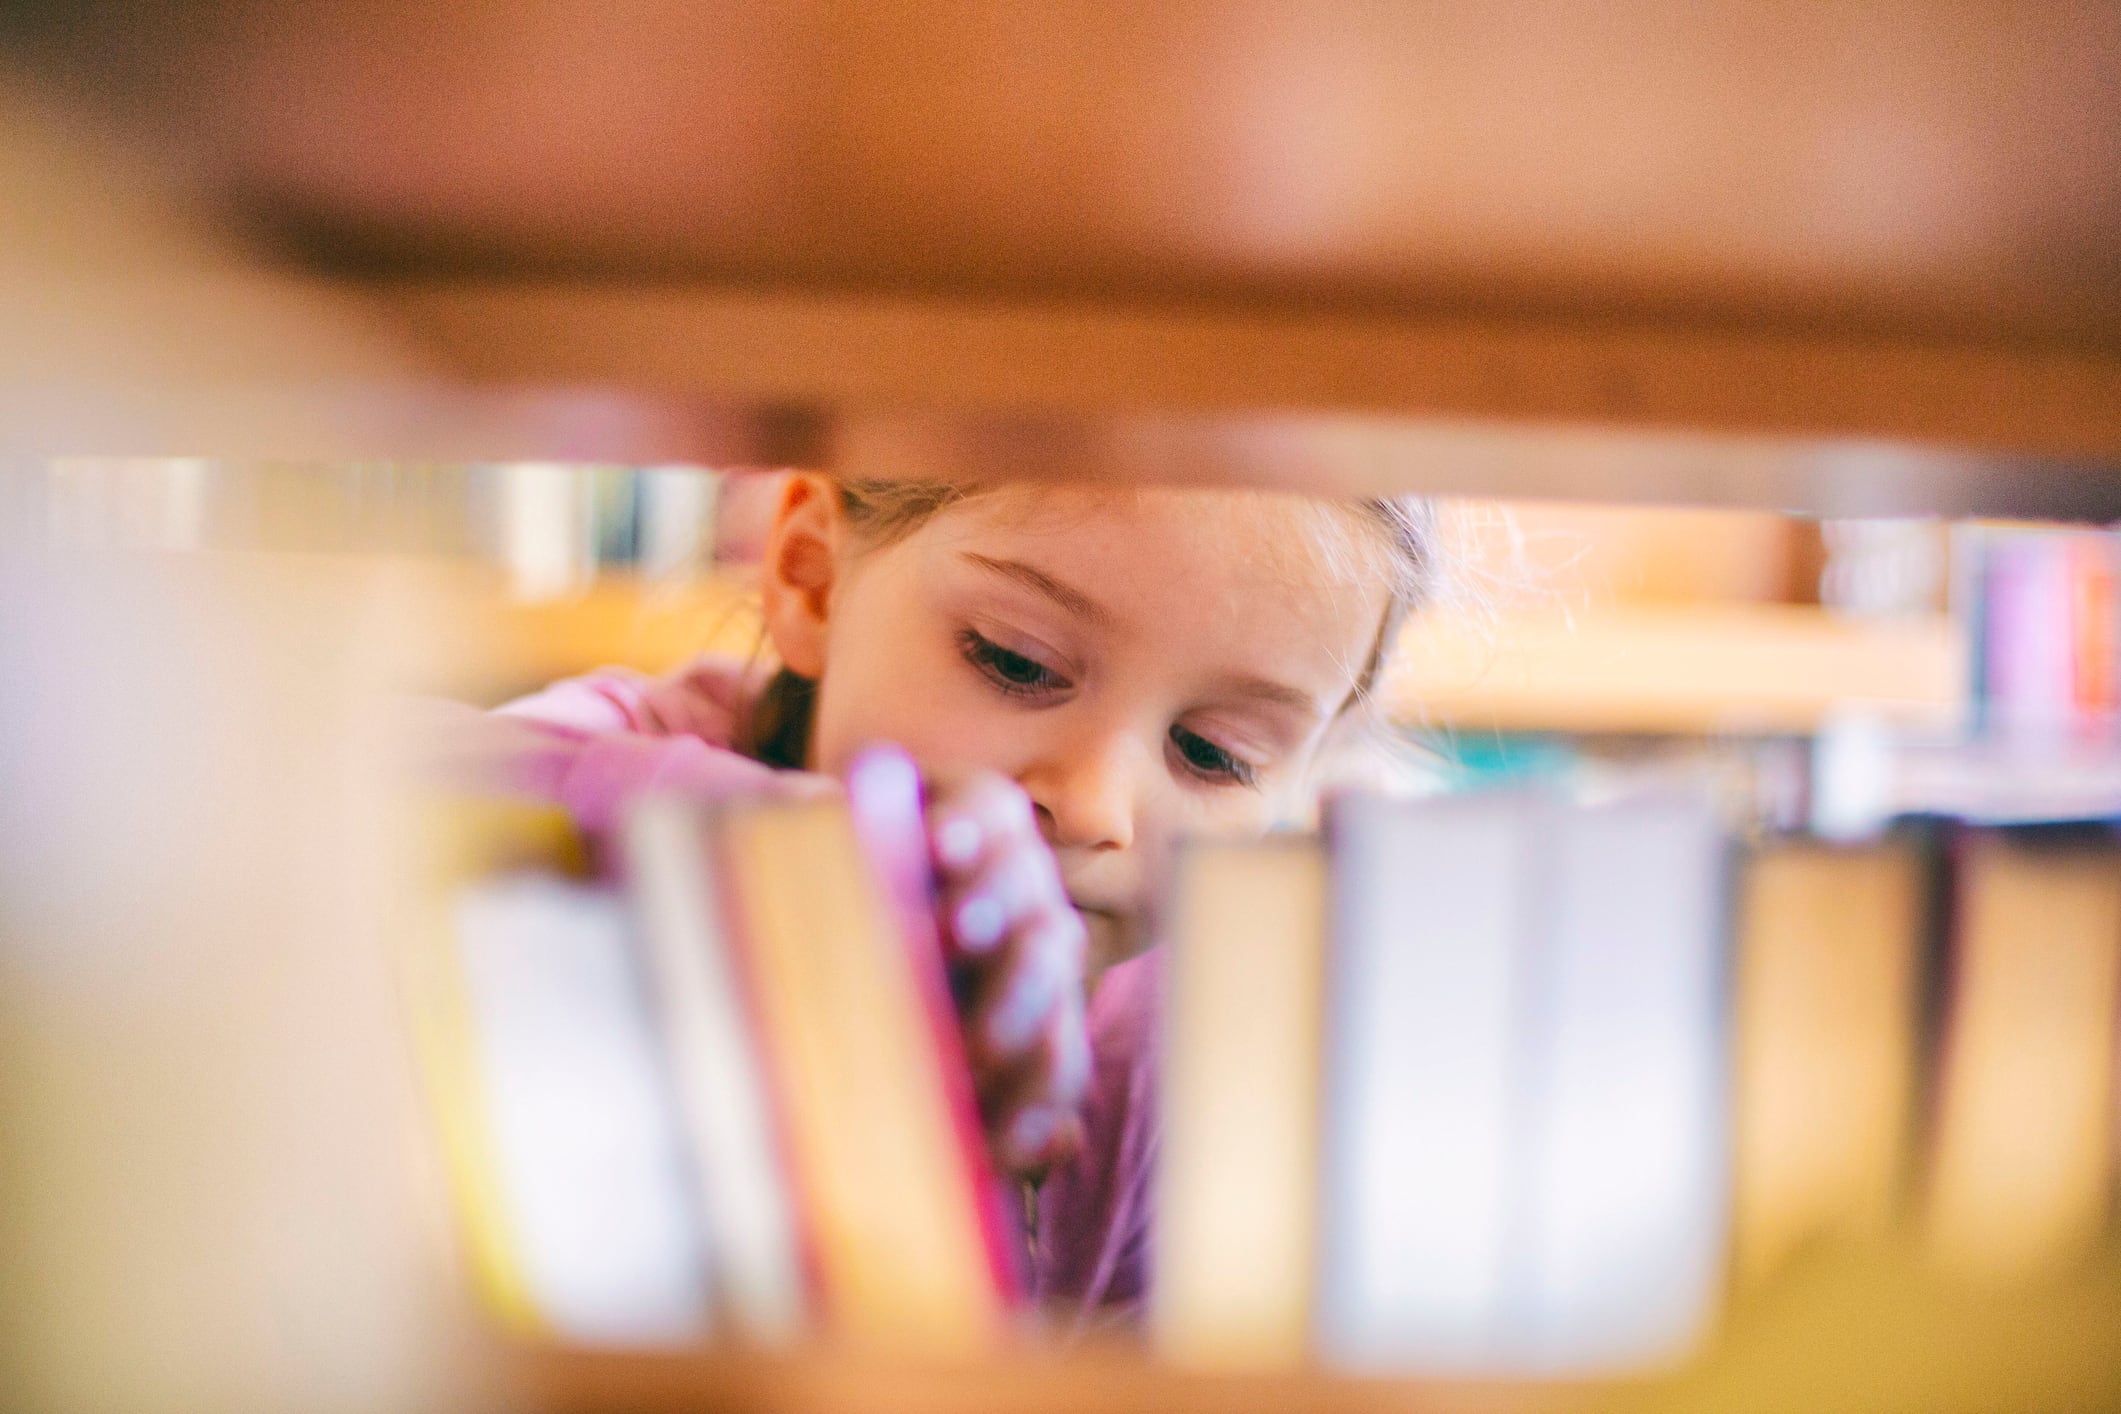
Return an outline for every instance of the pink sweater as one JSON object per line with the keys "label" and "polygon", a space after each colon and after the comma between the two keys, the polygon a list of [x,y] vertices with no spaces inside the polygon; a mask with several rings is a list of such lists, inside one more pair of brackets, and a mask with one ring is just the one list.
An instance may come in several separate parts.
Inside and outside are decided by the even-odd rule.
{"label": "pink sweater", "polygon": [[[652,787],[715,799],[797,794],[828,788],[818,777],[774,770],[737,753],[732,746],[751,683],[735,663],[705,658],[664,679],[612,668],[561,682],[486,714],[466,708],[439,711],[426,737],[440,769],[455,785],[559,803],[594,837],[610,830],[627,800]],[[1088,1009],[1094,1071],[1084,1111],[1086,1142],[1077,1159],[1050,1174],[1039,1189],[1033,1269],[1034,1294],[1065,1313],[1078,1328],[1134,1318],[1145,1293],[1152,1171],[1157,1144],[1154,1097],[1154,1022],[1161,985],[1160,966],[1154,953],[1109,969]]]}

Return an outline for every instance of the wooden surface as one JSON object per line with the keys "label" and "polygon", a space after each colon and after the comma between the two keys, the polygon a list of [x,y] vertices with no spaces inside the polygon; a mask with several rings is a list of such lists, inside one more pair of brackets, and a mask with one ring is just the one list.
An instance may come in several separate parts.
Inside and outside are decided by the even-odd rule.
{"label": "wooden surface", "polygon": [[1650,1376],[1585,1383],[1359,1378],[1311,1370],[1245,1378],[1176,1370],[1123,1343],[1026,1350],[969,1366],[920,1366],[877,1352],[820,1349],[780,1358],[701,1352],[630,1354],[517,1348],[490,1352],[485,1364],[506,1373],[512,1386],[504,1407],[564,1414],[652,1414],[681,1410],[801,1414],[824,1410],[1101,1414],[1105,1411],[1296,1411],[1300,1414],[1519,1414],[1697,1414],[1787,1414],[1791,1409],[1861,1411],[1865,1414],[1978,1414],[1997,1409],[2054,1411],[2112,1409],[2121,1395],[2121,1351],[2112,1338],[2121,1317],[2121,1275],[2107,1259],[2048,1283],[2012,1288],[1953,1283],[1900,1254],[1826,1252],[1731,1313],[1719,1337],[1692,1364]]}
{"label": "wooden surface", "polygon": [[1570,316],[2073,343],[2114,347],[2121,306],[2121,107],[2112,100],[2121,11],[2067,0],[1967,0],[1947,6],[1867,0],[1523,0],[1493,5],[1320,3],[908,0],[888,6],[628,0],[439,6],[403,0],[246,0],[204,19],[183,10],[47,16],[29,51],[46,73],[72,73],[270,230],[318,260],[399,269],[556,270],[604,278],[631,273],[761,284]]}
{"label": "wooden surface", "polygon": [[[879,415],[925,447],[1035,443],[1059,473],[1264,480],[1292,485],[1742,504],[1836,512],[1922,509],[2105,516],[2121,513],[2121,147],[2121,8],[2053,0],[1951,4],[1534,0],[1514,5],[951,3],[690,6],[678,0],[466,6],[246,0],[203,18],[170,8],[103,22],[65,7],[19,7],[0,20],[14,63],[103,117],[147,168],[188,177],[198,212],[246,239],[252,265],[299,276],[278,304],[288,321],[382,340],[406,384],[379,397],[361,372],[292,360],[288,381],[219,355],[222,311],[199,312],[201,361],[158,361],[135,393],[0,394],[30,450],[828,461],[869,457]],[[97,328],[114,341],[170,299],[120,283],[38,303],[43,320]],[[979,456],[974,471],[1008,474],[1014,457]]]}
{"label": "wooden surface", "polygon": [[1809,605],[1612,606],[1570,615],[1557,610],[1489,621],[1442,615],[1414,619],[1402,640],[1389,700],[1398,719],[1450,728],[1631,733],[1809,733],[1841,709],[1854,708],[1907,728],[1950,729],[1964,716],[1969,677],[1963,631],[1944,616],[1872,623],[1840,619]]}
{"label": "wooden surface", "polygon": [[[1270,413],[1278,410],[1374,416],[1380,437],[1391,433],[1380,415],[1405,415],[1456,423],[1712,429],[1786,439],[1877,437],[2035,458],[2121,461],[2121,349],[2015,348],[1954,341],[1885,342],[1833,335],[1466,317],[1049,305],[671,286],[389,279],[364,286],[437,362],[485,383],[563,386],[618,385],[680,398],[773,407],[999,409],[1029,414]],[[1443,464],[1430,477],[1452,481]]]}
{"label": "wooden surface", "polygon": [[706,1354],[606,1354],[548,1349],[523,1352],[513,1361],[519,1407],[551,1414],[661,1414],[665,1411],[742,1411],[746,1414],[806,1414],[824,1410],[858,1410],[866,1414],[1036,1414],[1064,1410],[1072,1414],[1149,1410],[1196,1414],[1243,1409],[1352,1414],[1402,1410],[1407,1414],[1563,1414],[1614,1407],[1614,1390],[1546,1386],[1326,1378],[1310,1372],[1244,1376],[1191,1373],[1154,1362],[1141,1352],[1118,1349],[1066,1352],[1051,1348],[978,1364],[926,1367],[876,1353],[824,1352],[797,1358]]}
{"label": "wooden surface", "polygon": [[668,672],[702,652],[744,659],[764,645],[756,595],[740,583],[725,579],[667,589],[645,588],[628,580],[603,578],[570,596],[525,602],[512,599],[506,580],[496,572],[435,567],[406,577],[427,621],[426,657],[412,668],[413,688],[491,704],[597,667],[616,666],[652,673]]}

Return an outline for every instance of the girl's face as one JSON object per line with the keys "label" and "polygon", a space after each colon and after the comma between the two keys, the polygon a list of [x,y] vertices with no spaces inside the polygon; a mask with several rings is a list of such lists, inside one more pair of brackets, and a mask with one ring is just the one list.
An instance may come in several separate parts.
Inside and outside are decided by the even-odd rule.
{"label": "girl's face", "polygon": [[1008,489],[949,507],[900,540],[868,549],[852,541],[829,484],[803,480],[785,494],[767,564],[768,623],[784,661],[819,684],[809,766],[838,775],[866,743],[897,741],[937,780],[983,768],[1011,777],[1027,792],[1099,954],[1125,949],[1152,863],[1183,833],[1257,833],[1307,805],[1312,763],[1372,650],[1387,603],[1381,539],[1329,504],[1253,493],[1159,490]]}

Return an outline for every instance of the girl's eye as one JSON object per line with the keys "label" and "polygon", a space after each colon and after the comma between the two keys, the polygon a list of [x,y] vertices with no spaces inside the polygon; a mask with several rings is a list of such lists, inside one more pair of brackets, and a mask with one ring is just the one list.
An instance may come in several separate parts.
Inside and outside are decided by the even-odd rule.
{"label": "girl's eye", "polygon": [[1216,784],[1231,784],[1249,787],[1256,784],[1257,773],[1254,767],[1206,738],[1180,725],[1174,724],[1169,731],[1169,739],[1187,770],[1202,780]]}
{"label": "girl's eye", "polygon": [[1073,684],[1037,660],[996,643],[974,630],[968,629],[959,635],[962,655],[1000,690],[1011,695],[1023,696],[1044,695],[1065,690]]}

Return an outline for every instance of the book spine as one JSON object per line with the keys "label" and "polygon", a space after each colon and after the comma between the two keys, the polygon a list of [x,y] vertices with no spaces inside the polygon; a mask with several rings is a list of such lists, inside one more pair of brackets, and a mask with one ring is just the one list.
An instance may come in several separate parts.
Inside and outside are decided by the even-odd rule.
{"label": "book spine", "polygon": [[1021,1305],[1028,1289],[1028,1258],[1019,1211],[990,1159],[936,916],[936,889],[929,858],[920,780],[912,761],[896,750],[877,747],[858,759],[848,773],[849,802],[863,849],[897,918],[934,1045],[943,1093],[960,1157],[977,1205],[980,1234],[996,1292],[1007,1306]]}
{"label": "book spine", "polygon": [[779,1047],[767,1039],[767,1017],[760,995],[761,984],[753,951],[756,946],[756,927],[738,880],[722,819],[712,823],[705,844],[712,861],[709,883],[729,940],[727,956],[736,995],[741,999],[749,1036],[754,1039],[772,1156],[787,1185],[791,1229],[801,1276],[804,1304],[813,1322],[827,1309],[829,1292],[820,1237],[811,1216],[818,1210],[809,1175],[797,1161],[787,1102],[788,1087]]}
{"label": "book spine", "polygon": [[2088,535],[2072,538],[2070,572],[2072,638],[2073,698],[2079,734],[2091,740],[2105,739],[2111,735],[2117,704],[2115,645],[2116,623],[2115,601],[2116,586],[2110,541],[2105,535]]}

